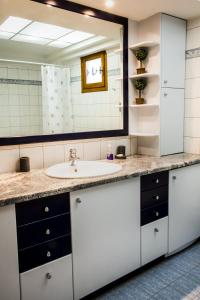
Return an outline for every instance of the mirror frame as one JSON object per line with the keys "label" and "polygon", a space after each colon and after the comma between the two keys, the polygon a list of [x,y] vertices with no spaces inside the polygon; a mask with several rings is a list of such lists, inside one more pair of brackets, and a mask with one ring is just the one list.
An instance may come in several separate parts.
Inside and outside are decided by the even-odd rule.
{"label": "mirror frame", "polygon": [[124,30],[123,33],[123,129],[115,130],[98,131],[86,132],[68,133],[45,135],[26,136],[6,137],[0,137],[0,146],[7,145],[26,144],[33,143],[48,142],[68,140],[84,139],[101,138],[105,137],[126,136],[128,135],[128,19],[124,17],[119,16],[112,14],[77,3],[65,0],[29,0],[31,1],[40,3],[46,5],[50,5],[54,7],[66,10],[85,15],[88,14],[88,10],[90,12],[92,17],[119,24],[123,25]]}

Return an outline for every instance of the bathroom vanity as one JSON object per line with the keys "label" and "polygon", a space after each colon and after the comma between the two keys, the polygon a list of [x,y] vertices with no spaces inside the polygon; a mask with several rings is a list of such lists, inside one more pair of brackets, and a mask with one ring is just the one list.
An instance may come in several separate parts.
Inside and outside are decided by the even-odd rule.
{"label": "bathroom vanity", "polygon": [[34,299],[47,300],[79,299],[91,293],[163,255],[168,255],[182,249],[200,236],[200,186],[198,180],[200,173],[200,156],[196,155],[182,154],[159,158],[140,156],[131,157],[122,163],[122,170],[118,173],[107,176],[87,179],[59,180],[48,177],[44,174],[44,170],[35,170],[28,174],[8,174],[0,175],[1,186],[0,209],[0,235],[1,239],[0,248],[0,268],[2,272],[0,286],[2,300],[30,300]]}

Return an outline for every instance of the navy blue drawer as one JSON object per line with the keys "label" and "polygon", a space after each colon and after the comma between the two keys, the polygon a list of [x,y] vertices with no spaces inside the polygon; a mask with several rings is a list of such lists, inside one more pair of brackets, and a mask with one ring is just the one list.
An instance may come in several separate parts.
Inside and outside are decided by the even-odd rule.
{"label": "navy blue drawer", "polygon": [[161,186],[168,185],[168,181],[169,173],[168,171],[164,171],[164,172],[155,173],[147,175],[141,176],[141,191],[149,190],[154,189]]}
{"label": "navy blue drawer", "polygon": [[167,202],[168,200],[168,186],[163,186],[155,189],[141,192],[141,207],[142,209],[151,207],[152,206],[158,205],[164,202]]}
{"label": "navy blue drawer", "polygon": [[16,204],[16,210],[17,226],[19,226],[27,224],[44,219],[45,219],[66,213],[70,211],[69,194],[68,193],[46,197],[34,200],[29,201]]}
{"label": "navy blue drawer", "polygon": [[42,265],[59,258],[67,255],[71,253],[71,237],[72,236],[68,235],[40,245],[23,250],[19,251],[19,267],[20,273],[27,271],[36,267]]}
{"label": "navy blue drawer", "polygon": [[166,203],[149,208],[148,208],[141,210],[141,226],[142,226],[155,221],[164,217],[168,216],[168,202],[164,202]]}
{"label": "navy blue drawer", "polygon": [[18,227],[17,233],[18,235],[18,248],[21,249],[33,246],[38,244],[43,243],[48,241],[65,235],[70,234],[71,229],[70,222],[70,214],[68,213],[63,215],[40,221]]}

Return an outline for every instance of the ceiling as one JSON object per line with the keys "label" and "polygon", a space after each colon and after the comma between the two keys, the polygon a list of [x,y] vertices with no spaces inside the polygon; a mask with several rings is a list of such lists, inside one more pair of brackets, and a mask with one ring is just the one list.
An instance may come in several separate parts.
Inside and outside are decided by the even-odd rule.
{"label": "ceiling", "polygon": [[113,0],[115,4],[113,7],[109,8],[105,6],[106,0],[74,0],[74,2],[82,4],[96,8],[132,19],[138,21],[139,21],[157,13],[161,12],[176,16],[182,18],[187,19],[191,19],[200,16],[200,1],[196,0]]}

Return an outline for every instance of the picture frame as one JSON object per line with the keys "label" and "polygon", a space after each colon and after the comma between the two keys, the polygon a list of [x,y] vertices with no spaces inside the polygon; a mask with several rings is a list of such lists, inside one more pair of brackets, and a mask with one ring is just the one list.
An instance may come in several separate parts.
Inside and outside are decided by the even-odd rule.
{"label": "picture frame", "polygon": [[108,91],[108,81],[107,60],[107,55],[106,51],[102,51],[100,52],[81,57],[81,79],[82,93],[98,92],[103,91]]}

